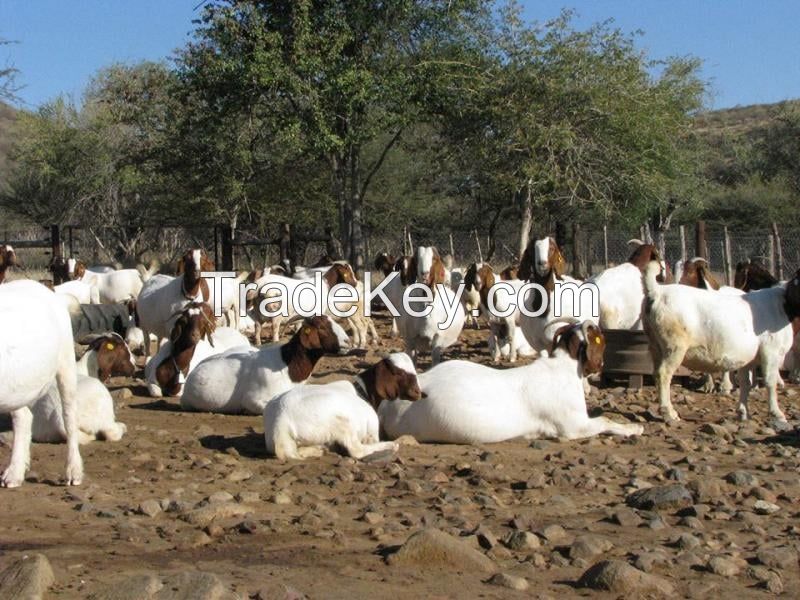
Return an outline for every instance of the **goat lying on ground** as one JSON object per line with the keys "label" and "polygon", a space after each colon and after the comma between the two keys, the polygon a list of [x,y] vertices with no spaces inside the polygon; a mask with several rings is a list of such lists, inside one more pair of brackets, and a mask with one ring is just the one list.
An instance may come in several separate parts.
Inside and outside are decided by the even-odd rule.
{"label": "goat lying on ground", "polygon": [[[286,344],[265,346],[259,349],[251,348],[233,348],[221,354],[207,358],[192,371],[186,379],[180,405],[186,409],[207,412],[261,414],[266,404],[274,397],[306,381],[320,358],[327,354],[346,354],[350,347],[350,342],[344,330],[327,316],[317,316],[304,320],[300,329]],[[289,322],[301,319],[297,316]]]}
{"label": "goat lying on ground", "polygon": [[562,326],[555,335],[549,358],[541,358],[526,366],[501,370],[462,360],[446,361],[418,377],[423,398],[415,402],[400,400],[382,402],[378,409],[381,425],[391,439],[408,433],[423,442],[474,444],[498,442],[515,438],[563,437],[574,439],[606,433],[628,436],[642,434],[642,425],[616,423],[604,417],[590,418],[587,413],[582,381],[587,374],[601,372],[605,340],[599,328],[588,322],[563,326],[562,318]]}
{"label": "goat lying on ground", "polygon": [[[121,440],[127,429],[125,424],[116,421],[113,399],[103,382],[113,375],[132,376],[135,370],[133,358],[123,339],[115,333],[97,336],[77,364],[77,414],[79,441],[81,445],[97,439],[116,441]],[[51,385],[46,394],[37,401],[31,408],[33,416],[32,439],[37,442],[61,443],[67,439],[61,407],[61,399],[56,385]]]}
{"label": "goat lying on ground", "polygon": [[17,487],[21,485],[30,462],[32,415],[29,407],[55,382],[60,394],[68,448],[66,478],[68,485],[79,485],[83,477],[83,466],[78,443],[76,388],[77,372],[72,331],[68,312],[51,291],[37,282],[20,280],[0,286],[0,354],[0,412],[12,414],[14,434],[10,463],[0,476],[0,486]]}
{"label": "goat lying on ground", "polygon": [[381,401],[399,398],[418,400],[421,395],[414,370],[409,357],[403,353],[397,353],[380,361],[359,375],[354,383],[339,381],[321,385],[298,386],[278,396],[268,403],[264,410],[264,427],[267,452],[281,459],[298,459],[321,455],[324,447],[339,445],[351,456],[358,459],[378,451],[398,449],[395,442],[379,442],[379,421],[375,410]]}
{"label": "goat lying on ground", "polygon": [[694,371],[713,372],[737,370],[740,389],[739,412],[742,419],[749,417],[747,403],[750,388],[749,367],[760,364],[768,390],[770,414],[782,425],[787,420],[778,405],[776,389],[781,362],[793,343],[791,319],[800,315],[800,281],[796,275],[790,283],[737,296],[680,285],[659,286],[655,278],[661,272],[661,265],[653,260],[648,266],[643,277],[646,298],[644,308],[643,321],[655,367],[654,374],[663,416],[667,419],[679,419],[670,399],[670,384],[673,373],[681,364]]}
{"label": "goat lying on ground", "polygon": [[226,327],[217,328],[212,307],[206,303],[189,303],[174,324],[169,340],[162,345],[157,353],[145,366],[145,376],[149,394],[154,397],[169,396],[180,396],[186,378],[197,365],[210,356],[216,355],[235,347],[250,347],[247,338],[235,329]]}

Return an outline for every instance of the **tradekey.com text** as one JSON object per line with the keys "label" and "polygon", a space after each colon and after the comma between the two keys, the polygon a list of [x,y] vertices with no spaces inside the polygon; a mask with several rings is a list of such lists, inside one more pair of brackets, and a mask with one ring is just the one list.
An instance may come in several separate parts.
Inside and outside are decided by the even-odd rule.
{"label": "tradekey.com text", "polygon": [[[435,293],[428,284],[416,282],[404,287],[400,310],[387,295],[385,290],[400,273],[392,272],[373,287],[371,273],[364,272],[363,291],[345,282],[329,287],[318,271],[313,278],[297,280],[281,277],[260,286],[256,283],[239,283],[239,310],[241,318],[247,315],[249,306],[254,306],[266,319],[278,316],[287,317],[296,314],[304,317],[321,316],[327,314],[340,318],[350,317],[357,311],[359,300],[363,299],[364,315],[370,317],[372,301],[378,298],[394,318],[404,314],[416,317],[427,317],[434,309],[434,301],[444,310],[444,319],[437,324],[440,331],[450,328],[458,312],[466,284],[460,283],[455,290],[441,283],[434,284]],[[582,294],[590,294],[591,316],[599,317],[599,290],[595,284],[588,282],[555,282],[554,290],[550,293],[541,284],[528,282],[516,287],[505,281],[499,281],[490,288],[485,309],[492,315],[499,318],[510,316],[518,309],[524,316],[535,317],[547,313],[551,301],[553,305],[553,316],[561,318],[562,312],[569,315],[571,306],[584,306]],[[222,300],[223,280],[236,280],[237,273],[225,271],[203,271],[200,276],[209,281],[212,291],[214,314],[219,319],[222,315]],[[533,310],[529,295],[536,290],[546,300]],[[477,318],[479,311],[472,311]]]}

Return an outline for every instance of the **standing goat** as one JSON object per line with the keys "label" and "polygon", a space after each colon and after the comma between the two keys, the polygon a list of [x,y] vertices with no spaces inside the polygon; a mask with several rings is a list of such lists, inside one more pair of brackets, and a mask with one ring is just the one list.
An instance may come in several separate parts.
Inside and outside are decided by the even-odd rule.
{"label": "standing goat", "polygon": [[11,413],[14,433],[10,463],[0,476],[0,486],[17,487],[21,485],[30,462],[32,415],[29,407],[42,396],[55,379],[60,395],[67,439],[67,459],[66,480],[68,485],[79,485],[83,477],[83,466],[78,443],[77,410],[76,396],[77,376],[72,331],[68,312],[51,291],[37,282],[21,280],[0,286],[0,350],[0,412]]}
{"label": "standing goat", "polygon": [[702,372],[738,370],[738,382],[740,387],[739,412],[743,420],[749,417],[747,404],[750,387],[749,367],[757,364],[761,366],[768,392],[770,413],[780,425],[785,425],[785,416],[778,406],[776,389],[781,362],[792,345],[791,319],[800,315],[800,281],[796,275],[790,283],[737,296],[680,285],[661,286],[655,279],[663,267],[653,260],[646,269],[643,279],[646,298],[643,315],[644,329],[648,336],[655,369],[654,373],[662,413],[665,419],[678,420],[670,399],[670,386],[672,375],[679,366]]}

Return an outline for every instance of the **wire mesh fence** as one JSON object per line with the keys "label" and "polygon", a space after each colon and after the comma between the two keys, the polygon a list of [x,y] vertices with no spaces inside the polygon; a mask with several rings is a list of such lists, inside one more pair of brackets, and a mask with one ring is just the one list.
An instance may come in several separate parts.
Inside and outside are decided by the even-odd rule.
{"label": "wire mesh fence", "polygon": [[[203,247],[220,263],[221,243],[219,226],[186,227],[167,224],[122,228],[87,225],[61,226],[62,255],[80,258],[89,264],[116,264],[129,267],[156,258],[164,265],[171,265],[188,247]],[[419,228],[411,225],[391,231],[367,231],[365,238],[368,269],[377,253],[384,252],[398,256],[420,245],[435,246],[441,254],[452,254],[454,266],[465,267],[473,262],[488,261],[499,269],[519,261],[519,223],[510,220],[499,225],[493,240],[486,231]],[[746,259],[754,260],[775,271],[779,249],[782,256],[783,276],[789,278],[800,266],[800,229],[780,230],[779,245],[769,229],[730,231],[731,267]],[[639,231],[601,228],[583,231],[579,250],[586,275],[597,273],[607,267],[626,261],[632,250],[629,240],[640,237]],[[236,270],[258,268],[279,263],[278,231],[235,231],[236,242],[233,249],[233,263]],[[49,246],[49,228],[27,227],[0,231],[0,243],[24,242],[16,252],[23,263],[32,268],[47,268],[52,252]],[[706,233],[707,257],[713,271],[724,279],[725,262],[725,243],[723,230],[709,227]],[[311,264],[326,253],[326,243],[309,236],[298,236],[294,246],[297,264]],[[683,252],[680,234],[677,228],[665,233],[665,258],[672,264],[682,257]],[[696,254],[693,227],[686,227],[684,246],[688,259]],[[563,251],[568,261],[573,259],[574,245],[569,239]]]}

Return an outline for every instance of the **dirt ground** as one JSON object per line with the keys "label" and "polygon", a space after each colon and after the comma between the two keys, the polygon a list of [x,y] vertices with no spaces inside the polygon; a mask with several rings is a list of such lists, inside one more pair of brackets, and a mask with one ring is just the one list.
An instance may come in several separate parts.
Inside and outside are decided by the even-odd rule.
{"label": "dirt ground", "polygon": [[[770,429],[764,391],[753,391],[751,423],[739,425],[733,397],[695,393],[673,385],[674,404],[684,420],[670,427],[659,420],[652,387],[634,393],[618,386],[594,390],[587,401],[591,412],[645,424],[641,439],[597,438],[580,441],[515,441],[476,447],[448,445],[403,445],[398,455],[359,462],[332,453],[304,462],[281,462],[265,455],[261,417],[181,413],[176,401],[149,399],[140,381],[112,379],[118,400],[117,418],[129,427],[120,443],[95,442],[82,448],[86,472],[84,485],[72,489],[62,486],[65,445],[34,444],[29,479],[20,489],[0,490],[0,571],[17,556],[35,552],[48,556],[57,577],[48,597],[81,598],[122,582],[132,573],[198,570],[214,573],[240,597],[284,598],[287,586],[312,598],[469,598],[618,596],[577,587],[576,582],[588,567],[605,558],[621,559],[672,583],[681,597],[752,597],[780,592],[795,598],[800,585],[797,560],[775,564],[763,551],[777,546],[790,553],[800,548],[800,436],[795,432],[779,434]],[[413,568],[387,564],[386,555],[423,527],[435,527],[460,538],[491,557],[501,572],[524,578],[531,586],[525,592],[487,583],[490,576],[467,569]],[[638,488],[678,483],[693,495],[691,508],[654,510],[626,509],[625,498]],[[352,376],[377,358],[374,349],[366,358],[322,358],[312,380],[320,382]],[[484,331],[465,330],[460,343],[447,356],[488,362]],[[800,417],[797,387],[789,384],[779,398],[790,422]],[[533,532],[538,538],[527,549],[510,549],[503,540],[515,529]],[[403,346],[388,338],[387,319],[378,319],[383,353]],[[210,523],[196,511],[206,506],[224,506]],[[714,557],[723,557],[730,569],[711,567]],[[7,462],[10,448],[0,447],[0,461]]]}

